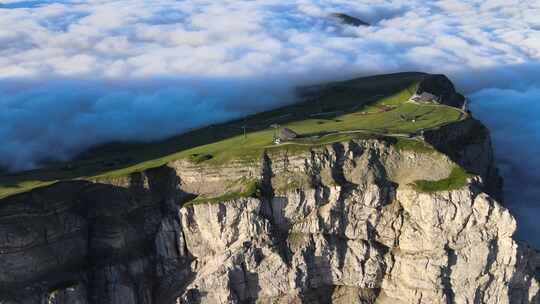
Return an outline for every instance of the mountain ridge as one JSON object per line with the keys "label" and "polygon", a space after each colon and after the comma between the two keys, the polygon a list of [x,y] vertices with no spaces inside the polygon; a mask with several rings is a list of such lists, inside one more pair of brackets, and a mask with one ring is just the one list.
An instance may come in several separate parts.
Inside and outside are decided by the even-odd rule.
{"label": "mountain ridge", "polygon": [[[188,158],[197,153],[197,147],[224,142],[221,155],[226,153],[236,146],[253,147],[257,148],[253,157],[260,157],[265,146],[272,145],[272,132],[271,125],[278,123],[286,126],[291,123],[312,120],[311,124],[304,124],[305,133],[309,134],[325,132],[329,130],[353,130],[358,128],[358,123],[363,124],[367,131],[384,134],[390,132],[384,122],[390,120],[389,128],[401,131],[410,132],[421,128],[405,116],[384,117],[384,115],[394,113],[396,108],[413,94],[417,83],[430,74],[412,72],[362,77],[347,81],[330,83],[325,85],[299,89],[297,93],[300,98],[300,102],[274,110],[257,114],[233,121],[192,131],[161,142],[145,144],[139,143],[118,143],[94,148],[82,154],[72,161],[53,164],[41,169],[24,172],[0,174],[0,198],[63,180],[83,179],[94,180],[109,176],[120,176],[165,164],[179,158]],[[429,127],[453,119],[444,116],[451,114],[452,110],[441,111],[440,115],[425,115],[429,120],[422,124]],[[378,115],[371,115],[363,117],[347,116],[348,125],[328,124],[332,119],[337,120],[341,114],[359,114],[363,109]],[[403,104],[403,114],[414,115],[420,105]],[[247,141],[241,140],[243,131],[247,131]],[[446,79],[450,86],[449,90],[455,91],[452,84]],[[256,141],[250,141],[253,133]],[[216,162],[217,157],[209,162]],[[427,107],[424,112],[431,111]],[[409,125],[404,129],[399,127]]]}
{"label": "mountain ridge", "polygon": [[[517,222],[501,203],[501,182],[494,161],[489,130],[472,117],[457,115],[451,122],[409,137],[352,132],[324,134],[314,139],[301,138],[296,142],[267,145],[265,138],[261,157],[247,161],[243,158],[213,163],[224,150],[204,148],[213,158],[192,159],[192,152],[158,166],[98,180],[68,180],[0,199],[0,301],[7,303],[139,303],[144,304],[194,303],[538,303],[540,299],[540,253],[512,238]],[[382,106],[362,110],[376,114],[346,114],[363,119],[368,115],[388,115],[387,107]],[[349,116],[337,116],[327,120],[323,126],[338,126]],[[321,95],[345,96],[340,86]],[[403,95],[384,100],[387,106],[394,102],[401,106]],[[454,177],[456,168],[466,173]],[[326,102],[310,103],[324,107]],[[392,115],[399,122],[403,122],[399,115]],[[292,129],[305,130],[293,124]]]}

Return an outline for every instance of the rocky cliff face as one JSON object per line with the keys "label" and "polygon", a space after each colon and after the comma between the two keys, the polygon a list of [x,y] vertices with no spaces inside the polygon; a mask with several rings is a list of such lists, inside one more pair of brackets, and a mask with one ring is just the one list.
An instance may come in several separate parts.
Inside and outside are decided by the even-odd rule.
{"label": "rocky cliff face", "polygon": [[420,94],[424,92],[435,94],[436,96],[440,98],[440,102],[447,105],[460,108],[464,105],[465,101],[465,97],[461,94],[456,91],[453,84],[447,76],[440,74],[429,74],[424,77],[419,83],[416,94]]}
{"label": "rocky cliff face", "polygon": [[[440,152],[401,148],[387,140],[354,140],[301,151],[269,150],[260,162],[251,164],[232,163],[220,168],[202,167],[183,162],[176,162],[114,181],[99,183],[81,181],[60,183],[0,201],[0,303],[135,303],[139,304],[184,303],[540,303],[539,280],[540,254],[511,238],[517,226],[514,217],[495,199],[499,185],[487,132],[472,132],[475,121],[446,127],[442,132],[424,135]],[[448,176],[455,162],[478,174],[459,189],[429,193],[420,191],[410,183],[416,180],[439,180]],[[214,197],[227,192],[233,183],[250,179],[257,180],[259,191],[252,197],[223,196],[208,203],[188,202],[196,195]]]}

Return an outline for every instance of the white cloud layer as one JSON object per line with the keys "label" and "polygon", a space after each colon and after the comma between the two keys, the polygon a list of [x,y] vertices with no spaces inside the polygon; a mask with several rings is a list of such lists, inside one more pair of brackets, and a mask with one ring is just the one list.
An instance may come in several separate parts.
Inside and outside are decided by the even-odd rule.
{"label": "white cloud layer", "polygon": [[[540,164],[539,116],[540,82],[540,0],[448,0],[434,1],[412,0],[379,0],[361,1],[339,0],[220,0],[160,0],[148,1],[126,0],[84,0],[58,1],[0,0],[0,138],[0,165],[16,168],[30,168],[43,158],[67,158],[93,145],[113,140],[158,139],[192,128],[266,109],[288,102],[287,89],[297,84],[366,74],[414,70],[448,74],[464,92],[472,95],[474,111],[493,129],[497,154],[503,162],[510,205],[524,219],[529,207],[540,217],[540,202],[536,193],[540,176],[536,169]],[[335,12],[347,13],[371,23],[371,27],[352,27],[339,24],[327,16]],[[527,231],[540,235],[540,229],[524,221]],[[540,239],[533,241],[540,247]]]}
{"label": "white cloud layer", "polygon": [[[208,76],[234,76],[305,74],[315,71],[337,73],[379,72],[407,68],[430,70],[460,70],[464,67],[478,69],[501,65],[514,65],[540,59],[540,38],[537,31],[540,27],[540,3],[536,1],[505,0],[471,1],[411,1],[393,0],[357,1],[261,0],[255,1],[227,0],[223,1],[203,0],[174,1],[170,0],[140,1],[131,0],[49,1],[6,1],[0,12],[0,77],[39,77],[50,75],[119,79],[143,77],[187,75]],[[376,24],[372,27],[341,26],[327,16],[333,12],[345,12]]]}
{"label": "white cloud layer", "polygon": [[540,247],[540,229],[538,225],[538,218],[540,214],[540,174],[538,170],[540,166],[540,87],[532,87],[521,90],[492,88],[479,91],[471,96],[474,113],[488,126],[491,131],[494,142],[495,152],[500,170],[505,179],[504,184],[504,192],[511,209],[518,217],[518,237],[532,242],[536,247]]}

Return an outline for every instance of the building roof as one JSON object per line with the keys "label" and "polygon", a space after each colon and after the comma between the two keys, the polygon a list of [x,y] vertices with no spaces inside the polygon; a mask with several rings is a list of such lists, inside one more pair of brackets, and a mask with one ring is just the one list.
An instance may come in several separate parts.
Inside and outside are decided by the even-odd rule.
{"label": "building roof", "polygon": [[430,93],[426,92],[422,92],[421,94],[415,94],[411,99],[415,101],[422,102],[428,102],[437,101],[438,99],[438,97]]}
{"label": "building roof", "polygon": [[294,131],[288,128],[283,128],[281,131],[280,138],[283,140],[289,140],[294,139],[298,137],[298,134]]}

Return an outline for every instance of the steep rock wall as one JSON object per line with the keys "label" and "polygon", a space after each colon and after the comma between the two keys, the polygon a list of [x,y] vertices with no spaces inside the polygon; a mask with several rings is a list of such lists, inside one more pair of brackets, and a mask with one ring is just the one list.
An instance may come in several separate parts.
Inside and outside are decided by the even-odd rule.
{"label": "steep rock wall", "polygon": [[[65,182],[2,200],[0,210],[0,303],[351,303],[539,303],[538,270],[540,259],[536,251],[511,239],[517,225],[511,214],[490,195],[494,168],[488,136],[471,136],[474,140],[458,140],[472,131],[469,126],[449,126],[444,135],[426,134],[426,140],[446,154],[399,150],[385,140],[356,140],[293,153],[284,149],[268,152],[260,163],[249,165],[230,164],[221,168],[206,169],[180,162],[139,173],[113,183]],[[417,179],[439,180],[449,174],[454,160],[477,174],[459,189],[423,194],[410,184]],[[186,204],[195,195],[213,195],[225,191],[229,181],[245,177],[258,179],[260,188],[258,196],[210,203]]]}

